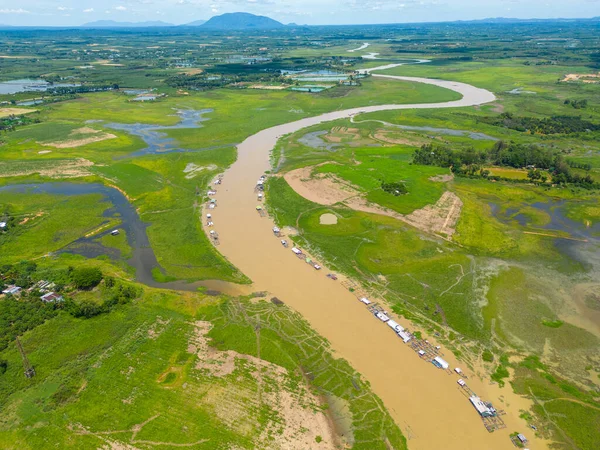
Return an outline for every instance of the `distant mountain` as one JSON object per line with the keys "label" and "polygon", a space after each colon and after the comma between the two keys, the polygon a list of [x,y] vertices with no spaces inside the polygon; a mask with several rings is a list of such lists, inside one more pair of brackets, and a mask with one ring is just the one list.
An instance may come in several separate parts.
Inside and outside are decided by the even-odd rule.
{"label": "distant mountain", "polygon": [[206,23],[208,21],[204,20],[198,20],[188,23],[180,25],[182,26],[189,26],[191,27],[200,26]]}
{"label": "distant mountain", "polygon": [[248,13],[239,12],[237,13],[228,13],[213,17],[201,26],[204,28],[227,30],[254,29],[272,29],[285,27],[285,25],[266,16],[259,16]]}
{"label": "distant mountain", "polygon": [[157,27],[170,27],[175,25],[168,23],[161,21],[132,22],[121,22],[110,20],[100,20],[91,22],[81,25],[82,28],[134,28]]}

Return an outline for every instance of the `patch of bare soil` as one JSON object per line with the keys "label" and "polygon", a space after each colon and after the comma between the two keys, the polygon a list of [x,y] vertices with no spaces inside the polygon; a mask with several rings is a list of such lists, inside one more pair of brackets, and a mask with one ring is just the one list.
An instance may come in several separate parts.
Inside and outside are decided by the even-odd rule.
{"label": "patch of bare soil", "polygon": [[330,142],[335,143],[339,143],[344,141],[348,139],[351,140],[359,140],[361,137],[360,132],[358,128],[335,127],[330,130],[330,132],[322,137]]}
{"label": "patch of bare soil", "polygon": [[450,238],[454,234],[456,225],[460,216],[463,204],[461,200],[452,192],[446,191],[436,203],[435,205],[428,205],[404,217],[404,220],[417,228],[431,233],[444,235]]}
{"label": "patch of bare soil", "polygon": [[[75,178],[90,175],[88,168],[94,165],[94,163],[84,158],[79,158],[65,161],[63,160],[54,165],[45,165],[38,168],[34,166],[29,167],[25,166],[22,170],[17,169],[15,170],[6,163],[0,162],[0,177],[9,177],[30,175],[36,173],[42,176],[53,178]],[[7,170],[3,170],[3,165],[8,165]]]}
{"label": "patch of bare soil", "polygon": [[35,214],[36,215],[26,217],[18,223],[20,224],[18,225],[23,225],[30,221],[35,219],[44,215],[44,213],[45,212],[41,211]]}
{"label": "patch of bare soil", "polygon": [[62,141],[40,143],[43,145],[58,148],[75,148],[93,143],[116,138],[117,136],[113,134],[104,132],[88,127],[83,127],[72,131],[69,135],[69,139]]}
{"label": "patch of bare soil", "polygon": [[306,167],[288,172],[283,176],[289,185],[299,194],[305,198],[319,204],[326,205],[332,205],[346,200],[359,194],[360,190],[349,183],[331,174],[312,174],[314,167]]}
{"label": "patch of bare soil", "polygon": [[[289,376],[286,369],[253,356],[240,354],[234,351],[219,351],[210,347],[207,335],[213,325],[209,322],[197,321],[188,346],[188,352],[194,353],[199,357],[195,368],[207,371],[210,377],[223,377],[233,374],[237,363],[243,367],[242,372],[249,371],[251,378],[258,381],[259,393],[247,386],[242,375],[237,375],[236,382],[225,386],[214,384],[206,393],[202,401],[213,407],[215,415],[229,426],[243,433],[248,433],[261,427],[252,412],[263,406],[267,406],[278,413],[278,420],[272,420],[264,427],[255,443],[257,448],[306,449],[312,448],[327,449],[335,449],[336,438],[327,418],[319,409],[319,399],[304,385],[298,385],[293,392],[287,389]],[[317,444],[315,439],[321,435],[322,441]],[[260,389],[264,385],[269,385],[270,389]]]}
{"label": "patch of bare soil", "polygon": [[161,316],[157,316],[156,321],[152,324],[148,330],[148,337],[153,340],[156,340],[165,330],[171,321],[171,319],[164,320]]}
{"label": "patch of bare soil", "polygon": [[373,134],[373,138],[376,140],[391,144],[400,145],[419,146],[424,144],[428,142],[428,140],[414,135],[414,134],[407,132],[401,134],[396,131],[380,129]]}
{"label": "patch of bare soil", "polygon": [[217,166],[212,164],[207,166],[199,166],[193,163],[188,163],[185,168],[183,172],[186,174],[185,177],[186,179],[190,179],[194,178],[197,174],[205,170],[209,170],[210,171],[214,170],[218,167]]}
{"label": "patch of bare soil", "polygon": [[0,117],[7,117],[13,115],[21,115],[31,113],[37,111],[36,109],[16,108],[0,108]]}
{"label": "patch of bare soil", "polygon": [[[384,215],[401,220],[423,231],[443,236],[449,238],[453,235],[462,209],[462,201],[452,192],[446,191],[434,205],[428,205],[407,215],[403,215],[382,206],[366,201],[357,188],[342,180],[330,174],[311,175],[314,167],[306,167],[286,173],[284,177],[290,186],[299,194],[305,198],[321,205],[332,205],[336,203],[342,203],[352,209],[365,212]],[[450,175],[443,175],[434,181],[449,181]]]}
{"label": "patch of bare soil", "polygon": [[444,183],[452,181],[454,178],[453,174],[447,174],[443,175],[437,175],[429,178],[430,181]]}
{"label": "patch of bare soil", "polygon": [[571,73],[573,74],[568,74],[560,81],[565,82],[573,82],[580,81],[586,83],[600,83],[600,73],[594,74],[579,74]]}

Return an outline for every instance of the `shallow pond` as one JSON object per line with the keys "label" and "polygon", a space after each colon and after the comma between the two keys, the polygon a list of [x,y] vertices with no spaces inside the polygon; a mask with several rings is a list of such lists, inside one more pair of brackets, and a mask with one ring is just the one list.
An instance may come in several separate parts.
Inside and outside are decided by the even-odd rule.
{"label": "shallow pond", "polygon": [[377,122],[390,127],[411,131],[421,131],[459,137],[467,137],[474,140],[483,140],[498,141],[499,139],[485,134],[468,130],[463,130],[422,126],[415,126],[395,124],[378,120],[370,120],[358,121],[358,120],[353,123],[372,122]]}
{"label": "shallow pond", "polygon": [[537,229],[541,232],[561,231],[569,234],[572,239],[558,238],[554,239],[554,245],[560,252],[579,262],[588,268],[594,267],[600,270],[600,223],[596,223],[588,227],[583,224],[573,220],[566,216],[565,207],[567,202],[563,200],[533,203],[528,206],[541,212],[549,218],[548,223],[541,225],[533,225],[530,217],[520,212],[520,208],[507,208],[504,212],[499,204],[490,201],[489,205],[493,216],[502,222],[509,224],[513,221],[524,227],[529,227],[531,231]]}
{"label": "shallow pond", "polygon": [[213,109],[194,110],[184,109],[175,111],[181,120],[176,125],[168,126],[151,125],[140,123],[131,124],[115,123],[109,123],[103,124],[105,127],[126,132],[139,137],[148,145],[145,148],[132,153],[125,157],[130,157],[141,156],[151,154],[159,154],[177,152],[195,152],[235,146],[235,143],[221,145],[198,149],[186,149],[179,147],[175,139],[168,137],[166,130],[189,128],[193,129],[204,127],[201,123],[210,119],[203,116],[213,111]]}

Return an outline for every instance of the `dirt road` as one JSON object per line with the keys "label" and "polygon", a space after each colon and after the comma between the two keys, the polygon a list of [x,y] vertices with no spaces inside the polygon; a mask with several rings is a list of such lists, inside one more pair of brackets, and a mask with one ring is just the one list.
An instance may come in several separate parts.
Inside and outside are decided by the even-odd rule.
{"label": "dirt road", "polygon": [[[509,387],[497,393],[488,385],[473,379],[468,383],[483,399],[494,401],[498,407],[509,411],[505,418],[509,427],[491,434],[486,431],[478,415],[457,385],[457,378],[423,361],[386,326],[375,319],[355,297],[340,284],[325,277],[327,269],[317,271],[293,255],[289,248],[283,248],[272,232],[273,223],[270,218],[260,216],[255,209],[257,202],[254,188],[259,177],[270,168],[269,156],[279,137],[319,123],[352,116],[356,113],[398,109],[467,107],[495,101],[493,93],[463,83],[410,77],[374,75],[378,77],[431,84],[454,90],[464,96],[460,100],[444,103],[370,106],[328,113],[265,129],[248,138],[238,146],[238,159],[226,172],[217,196],[219,206],[211,212],[220,242],[218,250],[243,272],[253,280],[255,289],[268,291],[302,314],[318,332],[328,340],[337,356],[345,358],[370,382],[373,390],[382,400],[409,440],[409,447],[416,450],[445,449],[477,450],[510,449],[509,433],[516,430],[526,432],[524,423],[518,416],[520,408],[528,408],[526,401],[517,397],[511,399],[510,409],[496,399],[502,393],[506,398],[511,394]],[[545,448],[544,443],[531,440],[531,450]],[[454,365],[457,361],[446,353],[447,360]]]}

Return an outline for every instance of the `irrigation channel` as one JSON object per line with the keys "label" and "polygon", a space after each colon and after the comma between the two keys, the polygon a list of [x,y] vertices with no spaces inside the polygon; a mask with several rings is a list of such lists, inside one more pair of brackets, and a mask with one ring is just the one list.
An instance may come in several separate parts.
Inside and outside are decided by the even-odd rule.
{"label": "irrigation channel", "polygon": [[[509,433],[515,430],[525,430],[526,423],[517,417],[520,409],[529,409],[530,404],[526,399],[516,396],[507,388],[501,390],[474,377],[469,378],[469,387],[481,397],[508,411],[503,418],[507,428],[491,433],[487,431],[477,413],[462,393],[457,383],[457,377],[424,362],[386,326],[376,320],[361,302],[343,285],[326,277],[327,269],[318,271],[298,258],[273,235],[274,221],[256,211],[257,196],[254,190],[258,179],[270,168],[270,153],[280,137],[320,123],[346,118],[362,113],[389,110],[467,107],[495,101],[495,96],[491,92],[458,82],[421,78],[372,74],[378,78],[431,84],[456,91],[463,96],[460,100],[442,103],[368,106],[332,112],[265,129],[249,137],[238,146],[238,160],[224,173],[222,185],[218,187],[218,207],[211,210],[212,220],[219,235],[219,251],[252,280],[256,291],[268,291],[296,310],[323,336],[330,342],[335,354],[346,359],[369,381],[374,392],[381,398],[409,441],[409,448],[418,450],[441,449],[506,449],[511,447]],[[530,449],[546,448],[546,443],[531,436]],[[459,362],[447,351],[444,357],[454,368]],[[500,395],[510,403],[510,407],[499,400]],[[382,69],[373,67],[366,72]]]}

